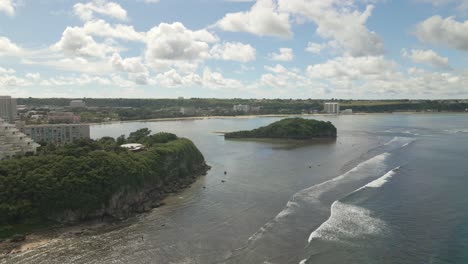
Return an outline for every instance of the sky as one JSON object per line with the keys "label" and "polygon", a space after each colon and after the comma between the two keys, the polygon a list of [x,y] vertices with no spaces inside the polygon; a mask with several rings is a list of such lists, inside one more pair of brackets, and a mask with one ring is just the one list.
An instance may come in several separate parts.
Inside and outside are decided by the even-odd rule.
{"label": "sky", "polygon": [[167,98],[186,97],[227,98],[406,99],[468,99],[468,0],[211,0],[81,0],[0,0],[0,94],[16,97],[44,97]]}

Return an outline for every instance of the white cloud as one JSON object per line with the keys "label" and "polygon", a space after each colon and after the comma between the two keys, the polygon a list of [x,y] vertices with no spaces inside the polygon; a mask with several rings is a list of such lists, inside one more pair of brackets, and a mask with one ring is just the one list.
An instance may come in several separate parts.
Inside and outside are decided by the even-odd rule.
{"label": "white cloud", "polygon": [[0,56],[16,56],[21,54],[25,51],[24,50],[15,44],[9,39],[5,37],[0,36]]}
{"label": "white cloud", "polygon": [[447,46],[455,49],[464,50],[468,50],[468,20],[461,22],[456,21],[453,17],[448,17],[444,19],[439,16],[433,16],[417,25],[415,33],[419,40],[423,42],[428,43]]}
{"label": "white cloud", "polygon": [[158,3],[161,1],[159,0],[142,0],[146,3]]}
{"label": "white cloud", "polygon": [[377,56],[355,57],[347,56],[345,57],[340,57],[333,59],[321,64],[310,65],[307,68],[308,75],[312,78],[322,79],[341,80],[377,79],[388,79],[395,75],[397,66],[395,62],[386,60],[383,56]]}
{"label": "white cloud", "polygon": [[15,70],[14,70],[10,68],[6,68],[0,67],[0,74],[11,74],[15,73]]}
{"label": "white cloud", "polygon": [[263,74],[260,78],[260,84],[264,86],[277,88],[288,89],[296,88],[301,86],[305,86],[308,81],[304,76],[300,74],[298,69],[289,70],[280,64],[278,64],[273,67],[269,66],[265,66],[265,69],[271,73]]}
{"label": "white cloud", "polygon": [[36,73],[38,72],[34,73],[28,73],[24,76],[28,79],[30,79],[34,81],[38,81],[42,78],[41,77],[40,73]]}
{"label": "white cloud", "polygon": [[217,44],[213,46],[210,52],[213,58],[225,60],[229,60],[243,62],[248,62],[256,59],[256,50],[251,45],[238,42],[226,42],[222,44]]}
{"label": "white cloud", "polygon": [[111,17],[117,19],[122,20],[126,20],[128,19],[126,10],[121,7],[118,3],[110,2],[106,0],[95,0],[85,4],[83,3],[78,3],[73,6],[74,12],[79,17],[84,21],[88,21],[94,18],[95,13]]}
{"label": "white cloud", "polygon": [[161,23],[160,25],[151,29],[147,34],[147,51],[146,53],[147,59],[181,60],[193,60],[207,58],[209,55],[209,43],[217,41],[217,38],[212,34],[206,30],[192,31],[188,29],[180,22],[178,22],[171,24]]}
{"label": "white cloud", "polygon": [[162,23],[158,26],[151,29],[147,34],[147,42],[145,56],[146,62],[158,71],[175,66],[186,71],[194,71],[197,67],[199,62],[210,57],[210,49],[209,44],[219,41],[217,37],[205,29],[196,31],[189,30],[181,22],[176,22],[172,24]]}
{"label": "white cloud", "polygon": [[234,79],[226,78],[220,73],[211,70],[210,68],[206,67],[203,71],[201,75],[192,72],[185,75],[182,75],[174,69],[171,69],[163,73],[158,74],[155,79],[155,83],[162,86],[171,87],[177,86],[194,87],[196,86],[216,90],[221,88],[232,89],[243,89],[244,85],[239,81]]}
{"label": "white cloud", "polygon": [[279,51],[279,53],[273,53],[269,54],[270,59],[276,61],[292,61],[294,57],[294,54],[292,49],[290,48],[280,48]]}
{"label": "white cloud", "polygon": [[3,12],[10,16],[13,16],[15,13],[15,8],[13,4],[12,0],[0,0],[0,12]]}
{"label": "white cloud", "polygon": [[0,87],[17,87],[30,85],[32,83],[27,80],[23,78],[12,75],[7,75],[0,75]]}
{"label": "white cloud", "polygon": [[287,12],[296,15],[297,19],[306,19],[314,22],[317,26],[316,33],[320,36],[327,39],[331,39],[343,49],[346,55],[357,56],[379,55],[383,53],[384,49],[383,42],[376,33],[369,30],[365,25],[368,19],[371,16],[374,5],[368,5],[365,10],[360,11],[356,2],[358,0],[349,0],[345,1],[337,0],[323,0],[319,1],[301,0],[278,0],[280,11]]}
{"label": "white cloud", "polygon": [[73,57],[105,57],[107,54],[116,52],[117,49],[107,44],[98,43],[81,28],[77,27],[67,27],[63,33],[61,38],[58,42],[51,46],[52,51],[62,51],[65,55]]}
{"label": "white cloud", "polygon": [[450,5],[452,4],[456,6],[458,10],[462,11],[467,10],[468,10],[468,1],[464,0],[419,0],[419,2],[424,2],[429,3],[436,7],[441,7],[446,5]]}
{"label": "white cloud", "polygon": [[273,36],[286,38],[292,36],[291,27],[289,20],[289,15],[286,13],[278,12],[276,4],[274,0],[258,0],[249,11],[245,12],[229,13],[216,23],[217,26],[226,31],[239,32],[246,32],[261,36]]}
{"label": "white cloud", "polygon": [[402,55],[405,57],[410,58],[413,62],[418,63],[428,64],[433,66],[436,67],[445,68],[449,68],[448,58],[446,57],[442,57],[432,50],[425,50],[413,49],[409,54],[407,50],[402,50]]}
{"label": "white cloud", "polygon": [[308,42],[307,47],[304,49],[308,52],[315,54],[319,54],[326,46],[326,44],[322,44],[318,43]]}
{"label": "white cloud", "polygon": [[134,27],[120,24],[113,26],[103,20],[93,20],[85,23],[83,27],[83,31],[90,35],[120,39],[134,41],[139,41],[144,42],[146,37],[145,33],[135,31]]}
{"label": "white cloud", "polygon": [[235,88],[240,88],[243,86],[241,82],[237,80],[233,79],[225,78],[221,73],[212,71],[211,69],[207,68],[205,68],[202,75],[202,84],[203,86],[211,89],[228,88],[230,89]]}
{"label": "white cloud", "polygon": [[146,67],[142,64],[141,59],[140,57],[137,57],[122,59],[120,55],[116,53],[114,53],[111,58],[111,63],[114,69],[118,70],[118,71],[134,73],[142,73],[147,72],[147,71]]}
{"label": "white cloud", "polygon": [[72,58],[48,59],[23,60],[23,64],[28,65],[41,65],[53,68],[62,71],[66,71],[82,73],[99,75],[108,74],[115,72],[111,64],[103,59],[96,61],[89,61],[88,59],[81,57],[70,57]]}

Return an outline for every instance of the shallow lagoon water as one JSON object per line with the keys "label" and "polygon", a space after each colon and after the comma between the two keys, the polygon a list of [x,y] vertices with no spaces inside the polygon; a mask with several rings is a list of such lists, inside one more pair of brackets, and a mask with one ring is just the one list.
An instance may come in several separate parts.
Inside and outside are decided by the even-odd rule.
{"label": "shallow lagoon water", "polygon": [[306,143],[302,142],[226,140],[214,131],[232,131],[256,128],[281,119],[275,117],[233,118],[154,122],[136,122],[96,125],[91,128],[92,137],[117,136],[148,126],[153,132],[165,131],[189,138],[200,148],[212,170],[189,189],[170,197],[167,205],[128,220],[110,231],[88,236],[59,238],[44,246],[2,259],[1,263],[299,263],[468,263],[468,237],[468,198],[465,194],[468,183],[468,114],[383,114],[377,115],[322,116],[313,118],[332,121],[338,127],[339,135],[336,141]]}

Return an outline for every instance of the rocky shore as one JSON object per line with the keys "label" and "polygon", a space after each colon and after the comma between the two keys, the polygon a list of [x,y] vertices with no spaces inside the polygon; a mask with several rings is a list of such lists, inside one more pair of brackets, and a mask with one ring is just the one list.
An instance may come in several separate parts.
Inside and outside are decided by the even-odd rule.
{"label": "rocky shore", "polygon": [[55,239],[61,239],[73,236],[92,235],[101,232],[109,231],[115,228],[120,222],[138,214],[149,212],[153,209],[166,205],[165,199],[170,195],[178,193],[191,186],[201,176],[205,176],[211,168],[209,165],[203,164],[187,177],[179,178],[163,186],[149,187],[136,191],[124,191],[117,193],[113,196],[109,205],[97,211],[91,215],[84,216],[80,212],[74,211],[67,211],[60,215],[54,216],[58,225],[40,230],[31,234],[23,235],[18,234],[6,239],[0,239],[0,259],[7,258],[9,254],[15,254],[36,248],[47,244],[51,242]]}

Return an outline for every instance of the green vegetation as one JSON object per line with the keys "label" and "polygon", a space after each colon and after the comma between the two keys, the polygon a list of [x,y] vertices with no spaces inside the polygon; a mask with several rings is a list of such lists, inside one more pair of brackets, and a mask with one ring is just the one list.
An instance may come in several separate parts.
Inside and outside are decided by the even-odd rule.
{"label": "green vegetation", "polygon": [[[394,100],[351,100],[333,99],[329,100],[309,99],[241,99],[237,98],[229,99],[203,98],[175,99],[134,99],[112,98],[79,98],[86,102],[88,109],[72,109],[76,114],[81,116],[82,122],[103,122],[119,120],[142,120],[146,119],[209,116],[221,116],[283,114],[319,113],[324,110],[324,102],[331,101],[340,103],[341,109],[351,109],[356,113],[376,113],[406,111],[425,112],[468,112],[468,100],[410,100],[406,99]],[[31,109],[41,114],[46,114],[52,108],[67,108],[72,98],[17,98],[19,105],[27,105],[29,109],[21,111],[28,123],[37,123],[45,120],[33,120],[25,114]],[[239,104],[252,106],[254,110],[243,112],[233,110],[233,106]],[[190,111],[181,112],[182,107]]]}
{"label": "green vegetation", "polygon": [[302,140],[323,137],[336,137],[337,133],[336,127],[331,122],[327,122],[308,119],[296,118],[286,118],[266,126],[249,131],[242,131],[227,133],[225,134],[225,138],[267,138],[290,139],[295,139]]}
{"label": "green vegetation", "polygon": [[[197,148],[190,140],[168,133],[159,133],[151,135],[149,129],[142,129],[130,134],[128,139],[122,136],[117,139],[106,137],[96,140],[86,139],[62,146],[50,145],[43,146],[35,156],[17,158],[0,162],[0,237],[12,234],[12,227],[32,226],[50,220],[61,219],[56,217],[70,211],[79,212],[79,221],[98,216],[96,212],[106,207],[114,195],[119,192],[132,193],[149,187],[164,190],[165,187],[180,181],[185,178],[192,178],[205,172],[207,168],[203,156]],[[119,147],[123,143],[140,143],[146,145],[146,151],[132,152]]]}

